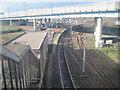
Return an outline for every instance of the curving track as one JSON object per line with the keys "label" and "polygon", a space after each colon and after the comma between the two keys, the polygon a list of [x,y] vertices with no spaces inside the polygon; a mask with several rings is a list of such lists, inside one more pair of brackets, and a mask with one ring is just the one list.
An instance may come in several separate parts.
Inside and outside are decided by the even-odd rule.
{"label": "curving track", "polygon": [[61,78],[62,88],[76,88],[74,82],[69,68],[68,63],[66,59],[67,59],[65,54],[64,47],[65,49],[63,39],[61,39],[65,36],[62,36],[59,42],[61,44],[59,45],[58,46],[58,56],[59,64],[60,74]]}
{"label": "curving track", "polygon": [[[50,64],[48,64],[48,71],[50,72],[46,74],[49,75],[45,78],[48,80],[46,80],[48,84],[45,87],[56,88],[61,88],[66,89],[66,88],[70,89],[70,88],[74,89],[79,88],[116,88],[116,87],[112,82],[105,72],[99,68],[99,65],[95,62],[92,61],[90,57],[88,58],[90,59],[85,62],[86,63],[85,70],[86,75],[88,75],[87,78],[85,78],[81,77],[82,71],[82,61],[83,63],[82,54],[82,49],[81,52],[77,51],[72,47],[69,47],[69,32],[67,31],[60,37],[59,41],[58,45],[57,45],[55,50],[52,54],[51,60],[49,60]],[[50,83],[52,84],[49,85],[49,83]],[[87,49],[85,50],[87,51]],[[87,54],[89,53],[85,53]],[[45,81],[44,83],[46,83]]]}
{"label": "curving track", "polygon": [[[61,57],[60,61],[60,66],[61,70],[60,70],[61,72],[62,80],[61,80],[63,84],[62,83],[63,87],[67,87],[64,85],[64,79],[63,76],[64,78],[64,73],[67,73],[67,81],[65,81],[65,82],[69,83],[67,82],[71,83],[71,87],[69,85],[70,89],[72,87],[72,88],[79,87],[79,88],[81,87],[78,83],[74,77],[75,77],[74,74],[76,74],[71,72],[73,72],[71,68],[72,66],[68,64],[72,63],[69,61],[71,57],[73,61],[76,62],[77,67],[80,69],[81,69],[80,71],[81,73],[82,71],[82,65],[83,64],[81,64],[83,60],[82,57],[82,52],[81,55],[79,54],[78,53],[78,52],[71,48],[66,44],[64,44],[69,42],[64,38],[66,38],[64,34],[61,38],[60,42],[61,44],[59,50],[59,52],[62,52],[61,56],[59,54],[59,57]],[[101,70],[101,69],[97,63],[96,62],[92,62],[94,61],[90,59],[92,58],[89,57],[89,60],[85,62],[87,67],[87,69],[88,69],[96,75],[99,80],[103,85],[102,88],[116,88],[116,86],[114,84],[103,70]],[[65,67],[68,69],[63,68]],[[80,77],[80,72],[79,74]],[[87,48],[86,51],[87,52]],[[87,54],[89,53],[85,53]]]}
{"label": "curving track", "polygon": [[[116,88],[116,87],[109,77],[99,66],[93,59],[92,61],[90,57],[89,56],[89,61],[86,62],[86,63],[91,69],[98,77],[104,85],[106,88]],[[80,58],[82,58],[78,53],[77,51],[76,54],[80,56]],[[87,47],[86,50],[86,54],[88,54],[87,51]],[[79,46],[79,43],[78,44]]]}

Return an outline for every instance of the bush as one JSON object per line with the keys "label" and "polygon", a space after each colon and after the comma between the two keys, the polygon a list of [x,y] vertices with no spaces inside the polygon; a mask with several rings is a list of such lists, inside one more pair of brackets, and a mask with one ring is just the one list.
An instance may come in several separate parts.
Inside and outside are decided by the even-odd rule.
{"label": "bush", "polygon": [[98,50],[102,51],[103,52],[109,56],[111,58],[116,61],[118,60],[118,43],[113,44],[111,45],[113,46],[107,47],[98,48]]}
{"label": "bush", "polygon": [[17,27],[7,26],[3,26],[2,28],[2,32],[1,30],[0,33],[4,34],[7,33],[19,32],[23,30],[22,29]]}

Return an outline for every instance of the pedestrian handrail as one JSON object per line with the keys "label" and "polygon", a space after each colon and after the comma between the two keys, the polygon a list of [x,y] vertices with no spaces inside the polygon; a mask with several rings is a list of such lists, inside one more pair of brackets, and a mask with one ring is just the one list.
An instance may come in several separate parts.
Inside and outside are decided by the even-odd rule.
{"label": "pedestrian handrail", "polygon": [[0,83],[1,84],[2,84],[0,88],[0,90],[5,89],[16,89],[29,88],[33,79],[39,80],[40,79],[39,62],[38,58],[36,56],[29,45],[27,46],[23,49],[19,55],[16,55],[15,53],[8,49],[3,46],[0,46],[0,72],[1,70],[0,75],[0,81],[3,83]]}

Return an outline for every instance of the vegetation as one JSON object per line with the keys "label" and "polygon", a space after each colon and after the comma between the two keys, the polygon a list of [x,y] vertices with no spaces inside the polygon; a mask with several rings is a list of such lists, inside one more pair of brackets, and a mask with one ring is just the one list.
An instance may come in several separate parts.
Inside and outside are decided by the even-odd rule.
{"label": "vegetation", "polygon": [[23,33],[23,30],[22,29],[18,27],[8,26],[2,26],[2,31],[0,31],[1,35],[0,33],[0,44],[2,44],[14,38]]}
{"label": "vegetation", "polygon": [[2,26],[2,31],[0,31],[0,33],[4,34],[5,33],[9,33],[18,32],[22,31],[22,29],[18,27],[8,26]]}
{"label": "vegetation", "polygon": [[118,63],[118,43],[115,43],[110,46],[107,46],[100,48],[97,49],[103,52],[107,55],[113,60]]}
{"label": "vegetation", "polygon": [[[95,48],[95,38],[93,34],[85,33],[84,35],[87,37],[86,42],[86,46],[88,49],[92,49],[101,51],[111,58],[113,60],[118,63],[118,59],[119,57],[118,54],[119,56],[118,51],[119,48],[118,47],[118,42],[114,43],[110,45],[106,45],[100,48]],[[104,38],[112,38],[110,37],[115,38],[118,36],[103,35],[101,36]]]}
{"label": "vegetation", "polygon": [[0,44],[2,44],[14,38],[23,33],[24,32],[19,32],[15,33],[10,33],[2,34],[2,38],[0,38]]}
{"label": "vegetation", "polygon": [[118,36],[119,34],[118,35],[119,30],[118,32],[118,27],[116,26],[103,26],[103,30],[102,33],[105,34],[110,34]]}

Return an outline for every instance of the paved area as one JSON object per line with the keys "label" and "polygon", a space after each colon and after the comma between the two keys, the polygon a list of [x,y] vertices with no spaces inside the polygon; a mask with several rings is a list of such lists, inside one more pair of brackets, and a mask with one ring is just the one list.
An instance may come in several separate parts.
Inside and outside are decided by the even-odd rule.
{"label": "paved area", "polygon": [[14,41],[14,42],[23,44],[28,45],[29,45],[33,48],[31,49],[39,49],[42,44],[42,42],[43,42],[45,37],[47,33],[48,32],[42,31],[38,31],[40,32],[28,32],[19,38],[15,40]]}
{"label": "paved area", "polygon": [[60,74],[59,69],[58,56],[57,58],[58,54],[57,56],[57,49],[56,51],[57,46],[55,45],[53,45],[54,50],[53,48],[52,51],[52,53],[49,53],[48,60],[47,61],[46,68],[43,81],[42,86],[42,88],[61,88],[62,87],[61,82]]}
{"label": "paved area", "polygon": [[59,68],[58,55],[57,47],[57,43],[61,34],[64,30],[60,31],[62,30],[56,32],[60,32],[61,33],[56,33],[54,38],[53,41],[54,39],[53,44],[52,42],[49,48],[48,57],[48,59],[46,65],[45,72],[42,84],[42,88],[62,88],[60,74]]}

